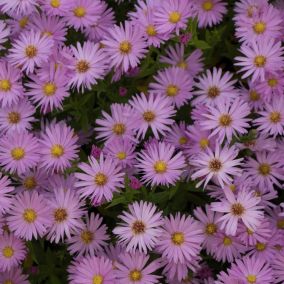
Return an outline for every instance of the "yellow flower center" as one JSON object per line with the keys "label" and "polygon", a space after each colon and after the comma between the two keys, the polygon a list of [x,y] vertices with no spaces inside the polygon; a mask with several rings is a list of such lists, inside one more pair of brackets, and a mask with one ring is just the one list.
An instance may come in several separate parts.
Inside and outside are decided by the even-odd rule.
{"label": "yellow flower center", "polygon": [[166,162],[165,162],[161,160],[159,161],[158,161],[154,164],[154,168],[156,172],[157,173],[162,174],[166,172],[167,170],[167,166]]}
{"label": "yellow flower center", "polygon": [[5,258],[11,258],[14,254],[14,250],[11,246],[7,246],[3,248],[2,253]]}
{"label": "yellow flower center", "polygon": [[81,18],[85,16],[86,14],[86,10],[83,6],[80,6],[76,7],[73,11],[74,15],[79,18]]}
{"label": "yellow flower center", "polygon": [[255,33],[260,34],[264,33],[266,29],[266,24],[263,22],[258,22],[254,24],[253,29]]}
{"label": "yellow flower center", "polygon": [[204,11],[211,11],[213,9],[214,5],[212,1],[205,1],[204,3],[203,1],[202,7]]}
{"label": "yellow flower center", "polygon": [[14,160],[18,160],[17,161],[22,159],[22,157],[23,159],[25,155],[25,151],[24,149],[20,147],[17,147],[11,150],[11,155]]}
{"label": "yellow flower center", "polygon": [[186,61],[182,60],[176,65],[176,66],[180,68],[185,69],[187,68],[187,64]]}
{"label": "yellow flower center", "polygon": [[92,242],[93,241],[93,237],[94,237],[92,232],[87,230],[85,232],[84,230],[81,234],[81,238],[83,242],[83,243],[88,244]]}
{"label": "yellow flower center", "polygon": [[121,135],[125,133],[126,129],[125,125],[121,123],[116,123],[118,124],[114,124],[113,129],[112,127],[113,132],[117,135]]}
{"label": "yellow flower center", "polygon": [[56,144],[52,146],[51,149],[51,155],[55,158],[59,158],[64,154],[64,150],[63,146],[59,144]]}
{"label": "yellow flower center", "polygon": [[254,231],[253,231],[248,228],[247,229],[247,234],[249,235],[253,235],[254,233]]}
{"label": "yellow flower center", "polygon": [[116,155],[119,160],[124,160],[126,157],[127,156],[125,152],[118,152],[117,155]]}
{"label": "yellow flower center", "polygon": [[136,235],[139,234],[144,233],[146,228],[145,224],[141,221],[138,220],[133,223],[131,228],[133,233]]}
{"label": "yellow flower center", "polygon": [[10,124],[16,124],[20,122],[21,118],[20,113],[16,112],[10,112],[8,115],[8,120]]}
{"label": "yellow flower center", "polygon": [[209,163],[209,169],[214,172],[218,172],[222,167],[222,164],[220,160],[216,159],[212,159]]}
{"label": "yellow flower center", "polygon": [[226,236],[225,236],[223,240],[223,242],[224,246],[228,246],[232,245],[232,239],[230,237]]}
{"label": "yellow flower center", "polygon": [[208,91],[208,96],[209,98],[213,98],[213,99],[219,96],[220,95],[220,91],[218,87],[214,86],[213,86],[209,88]]}
{"label": "yellow flower center", "polygon": [[176,232],[174,233],[173,233],[171,237],[172,243],[179,246],[183,244],[184,242],[184,234],[181,232]]}
{"label": "yellow flower center", "polygon": [[93,278],[93,284],[103,284],[103,276],[99,275],[95,275]]}
{"label": "yellow flower center", "polygon": [[119,49],[121,53],[126,54],[130,53],[132,49],[132,44],[128,41],[122,41],[120,44]]}
{"label": "yellow flower center", "polygon": [[86,73],[90,68],[90,64],[85,60],[79,60],[76,65],[76,69],[78,72],[79,73]]}
{"label": "yellow flower center", "polygon": [[37,185],[36,179],[32,176],[31,177],[27,177],[24,181],[23,184],[25,188],[29,190],[34,189]]}
{"label": "yellow flower center", "polygon": [[268,81],[268,85],[273,88],[273,87],[277,86],[278,82],[279,81],[275,78],[270,78]]}
{"label": "yellow flower center", "polygon": [[28,223],[33,223],[37,218],[37,212],[36,214],[35,210],[31,209],[26,209],[23,214],[23,219]]}
{"label": "yellow flower center", "polygon": [[104,173],[100,172],[98,172],[95,176],[94,180],[96,185],[99,186],[103,186],[107,183],[108,179],[108,178]]}
{"label": "yellow flower center", "polygon": [[25,27],[27,24],[29,20],[27,16],[24,17],[19,20],[19,24],[20,28],[23,28],[21,29],[25,28]]}
{"label": "yellow flower center", "polygon": [[25,53],[28,58],[32,58],[36,56],[38,52],[38,51],[36,47],[32,45],[28,45],[25,50]]}
{"label": "yellow flower center", "polygon": [[249,92],[249,97],[251,101],[258,101],[260,99],[260,95],[254,90],[253,90]]}
{"label": "yellow flower center", "polygon": [[42,36],[46,36],[49,37],[53,35],[53,33],[49,31],[45,31],[41,33]]}
{"label": "yellow flower center", "polygon": [[59,208],[55,210],[54,213],[54,218],[57,223],[60,223],[66,220],[68,216],[68,215],[67,211],[63,208]]}
{"label": "yellow flower center", "polygon": [[277,222],[277,228],[280,229],[284,229],[284,219],[279,219]]}
{"label": "yellow flower center", "polygon": [[9,280],[6,280],[2,283],[5,284],[15,284],[12,280],[8,279]]}
{"label": "yellow flower center", "polygon": [[270,165],[266,163],[262,163],[261,165],[260,163],[258,170],[261,175],[266,176],[270,174],[271,170],[271,169]]}
{"label": "yellow flower center", "polygon": [[217,232],[217,228],[216,224],[212,223],[210,223],[206,225],[206,227],[205,231],[207,235],[213,235]]}
{"label": "yellow flower center", "polygon": [[259,251],[264,251],[266,249],[266,245],[267,244],[258,242],[255,247],[257,247],[255,248]]}
{"label": "yellow flower center", "polygon": [[53,96],[55,93],[57,89],[57,88],[56,84],[52,82],[50,82],[46,83],[43,87],[43,91],[46,96]]}
{"label": "yellow flower center", "polygon": [[245,209],[242,204],[238,203],[236,203],[232,205],[231,208],[231,213],[235,216],[239,216],[239,217],[243,215],[245,211]]}
{"label": "yellow flower center", "polygon": [[129,275],[130,280],[135,282],[136,281],[140,281],[142,278],[142,274],[139,270],[135,269],[136,270],[132,270]]}
{"label": "yellow flower center", "polygon": [[229,185],[230,190],[233,192],[237,191],[236,190],[236,186],[234,184],[230,184],[232,185]]}
{"label": "yellow flower center", "polygon": [[177,12],[179,11],[173,11],[175,12],[171,12],[169,15],[169,21],[174,24],[178,23],[180,21],[181,17],[181,13]]}
{"label": "yellow flower center", "polygon": [[224,114],[220,116],[219,121],[220,126],[226,127],[231,125],[232,121],[232,119],[230,115],[228,114]]}
{"label": "yellow flower center", "polygon": [[266,63],[266,57],[262,55],[259,55],[255,57],[254,62],[255,66],[258,67],[263,67]]}
{"label": "yellow flower center", "polygon": [[209,140],[206,138],[202,138],[201,140],[200,138],[199,144],[201,149],[203,149],[203,150],[209,146]]}
{"label": "yellow flower center", "polygon": [[281,120],[281,113],[276,111],[272,112],[270,114],[270,121],[273,123],[279,123]]}
{"label": "yellow flower center", "polygon": [[11,90],[11,84],[10,80],[4,79],[2,80],[0,80],[0,90],[3,92],[7,92]]}
{"label": "yellow flower center", "polygon": [[144,111],[143,117],[146,122],[152,122],[155,118],[156,117],[155,113],[154,113],[151,111],[146,111],[145,113]]}
{"label": "yellow flower center", "polygon": [[183,137],[185,136],[179,138],[179,144],[182,145],[186,144],[188,141],[187,137]]}
{"label": "yellow flower center", "polygon": [[150,36],[155,36],[157,33],[155,27],[152,25],[148,25],[146,29],[146,33]]}
{"label": "yellow flower center", "polygon": [[252,283],[256,283],[257,278],[256,275],[254,275],[250,274],[246,277],[248,282],[254,284]]}
{"label": "yellow flower center", "polygon": [[167,88],[167,95],[171,97],[176,96],[178,94],[179,90],[179,88],[175,85],[169,85]]}
{"label": "yellow flower center", "polygon": [[61,3],[60,0],[51,0],[50,3],[50,4],[53,8],[57,8],[60,7]]}

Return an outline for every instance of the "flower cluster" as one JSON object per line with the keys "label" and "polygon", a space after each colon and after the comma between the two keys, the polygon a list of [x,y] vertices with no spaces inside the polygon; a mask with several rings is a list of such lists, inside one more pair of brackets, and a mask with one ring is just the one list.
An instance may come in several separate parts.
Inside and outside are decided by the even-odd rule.
{"label": "flower cluster", "polygon": [[156,283],[235,284],[269,284],[284,283],[284,202],[282,193],[284,180],[284,1],[252,0],[227,1],[217,0],[145,0],[131,1],[73,0],[0,0],[0,214],[0,283],[9,284],[48,283],[95,284],[152,284]]}

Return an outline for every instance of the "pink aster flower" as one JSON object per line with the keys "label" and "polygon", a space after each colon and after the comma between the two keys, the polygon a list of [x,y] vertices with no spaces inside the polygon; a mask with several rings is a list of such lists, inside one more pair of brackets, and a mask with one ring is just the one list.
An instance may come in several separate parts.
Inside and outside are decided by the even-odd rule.
{"label": "pink aster flower", "polygon": [[0,0],[1,10],[3,13],[7,13],[10,15],[16,14],[17,15],[28,15],[35,11],[37,7],[37,0]]}
{"label": "pink aster flower", "polygon": [[0,236],[0,271],[7,273],[10,270],[20,265],[21,263],[24,259],[26,255],[26,249],[25,245],[23,241],[17,238],[12,234],[3,233],[5,234],[1,235]]}
{"label": "pink aster flower", "polygon": [[263,151],[261,152],[256,152],[256,159],[249,157],[244,165],[245,170],[244,171],[243,176],[245,179],[252,178],[253,182],[256,187],[265,190],[263,191],[268,191],[272,190],[275,185],[281,187],[280,181],[284,180],[283,166],[284,164],[282,159],[277,152],[271,152]]}
{"label": "pink aster flower", "polygon": [[30,192],[25,191],[25,192],[17,194],[10,209],[8,213],[7,222],[10,230],[14,233],[16,237],[22,238],[26,240],[32,240],[32,238],[38,239],[38,237],[43,237],[47,231],[48,228],[51,222],[50,219],[50,209],[46,202],[45,198],[41,195],[39,195],[36,191]]}
{"label": "pink aster flower", "polygon": [[102,250],[105,245],[106,247],[109,237],[106,232],[108,227],[102,223],[104,219],[97,215],[91,212],[90,216],[86,215],[86,223],[82,229],[76,233],[70,238],[67,240],[68,246],[68,250],[73,254],[77,253],[79,257],[80,256],[87,253],[93,256],[98,252]]}
{"label": "pink aster flower", "polygon": [[52,172],[57,171],[62,171],[67,168],[71,166],[71,162],[79,156],[77,155],[78,149],[78,145],[76,144],[78,139],[77,135],[74,134],[74,130],[63,122],[53,123],[45,127],[44,131],[41,133],[40,146],[41,159],[39,164],[40,168],[44,168]]}
{"label": "pink aster flower", "polygon": [[11,173],[16,172],[20,174],[36,166],[39,160],[39,148],[38,139],[33,136],[32,134],[25,131],[19,132],[15,131],[11,133],[1,137],[0,142],[0,163],[3,168]]}
{"label": "pink aster flower", "polygon": [[116,265],[116,271],[115,273],[118,283],[136,284],[145,283],[149,284],[160,283],[159,280],[162,277],[157,274],[159,273],[153,274],[157,270],[162,266],[159,260],[154,260],[150,262],[149,261],[150,256],[144,254],[140,252],[135,252],[131,254],[120,254],[119,261]]}
{"label": "pink aster flower", "polygon": [[181,151],[175,154],[175,148],[173,145],[161,142],[156,145],[155,144],[151,145],[145,150],[138,154],[136,167],[139,169],[142,174],[142,181],[152,186],[159,185],[165,185],[167,186],[175,184],[179,179],[183,171],[186,166],[184,157]]}
{"label": "pink aster flower", "polygon": [[103,11],[103,7],[101,3],[101,1],[95,0],[71,0],[73,1],[68,1],[68,5],[64,18],[68,25],[74,27],[76,31],[77,30],[82,30],[86,27],[88,27],[95,23],[99,18],[100,15]]}
{"label": "pink aster flower", "polygon": [[93,157],[89,156],[89,163],[80,163],[79,167],[84,173],[76,173],[75,175],[78,180],[75,185],[78,189],[80,196],[84,198],[90,197],[94,202],[100,202],[103,200],[111,201],[113,197],[113,193],[124,187],[124,174],[121,170],[121,167],[111,157],[105,156],[101,153],[99,160],[97,160]]}
{"label": "pink aster flower", "polygon": [[99,139],[110,141],[115,138],[119,138],[133,140],[135,141],[134,136],[134,130],[139,127],[137,120],[137,115],[134,111],[133,108],[128,105],[119,104],[115,103],[110,105],[111,115],[102,110],[103,119],[96,119],[96,124],[99,126],[94,128],[98,133],[96,137]]}
{"label": "pink aster flower", "polygon": [[206,152],[202,152],[192,160],[189,162],[196,167],[196,172],[192,176],[193,179],[201,178],[201,181],[197,182],[197,187],[204,183],[204,188],[208,183],[212,179],[220,184],[222,188],[233,180],[231,175],[240,177],[242,170],[236,166],[241,165],[243,158],[235,159],[237,157],[238,153],[235,148],[230,148],[226,147],[222,149],[217,143],[215,149],[214,153],[210,148],[207,148]]}
{"label": "pink aster flower", "polygon": [[177,44],[174,46],[169,46],[169,47],[166,51],[166,56],[162,56],[161,55],[160,60],[162,63],[166,63],[172,65],[173,67],[175,66],[185,70],[186,71],[193,77],[203,70],[202,55],[202,51],[199,49],[197,49],[191,53],[188,57],[186,57],[185,50],[185,46],[182,44]]}
{"label": "pink aster flower", "polygon": [[[244,17],[251,18],[256,15],[261,14],[264,10],[268,8],[268,1],[266,0],[242,0],[235,3],[235,13],[238,15],[233,19],[236,21],[240,20]],[[241,19],[239,18],[242,17]]]}
{"label": "pink aster flower", "polygon": [[224,15],[227,12],[226,3],[221,1],[222,0],[194,0],[194,8],[195,12],[194,15],[196,15],[198,19],[198,26],[199,28],[212,27],[212,26],[220,23],[221,22]]}
{"label": "pink aster flower", "polygon": [[52,242],[58,243],[59,241],[63,241],[65,236],[69,239],[71,238],[71,234],[78,232],[84,228],[84,225],[81,219],[85,213],[85,211],[83,207],[84,203],[80,201],[79,197],[75,191],[69,189],[57,188],[53,190],[53,195],[49,198],[48,202],[50,209],[52,215],[51,220],[52,223],[48,233],[47,238]]}
{"label": "pink aster flower", "polygon": [[5,49],[2,44],[6,42],[8,39],[9,34],[10,36],[10,29],[8,25],[7,26],[5,22],[1,20],[0,23],[0,50]]}
{"label": "pink aster flower", "polygon": [[224,190],[226,198],[221,199],[219,202],[215,202],[211,203],[211,209],[214,211],[220,212],[224,214],[219,220],[221,223],[221,230],[225,229],[226,234],[232,235],[236,235],[237,230],[240,219],[244,223],[246,227],[253,231],[260,225],[264,215],[263,216],[262,206],[259,206],[260,198],[255,196],[255,195],[251,190],[250,192],[243,190],[239,191],[236,197],[230,189],[228,190]]}
{"label": "pink aster flower", "polygon": [[112,232],[119,237],[118,243],[125,247],[127,252],[133,251],[137,249],[141,252],[147,253],[147,250],[151,250],[158,244],[161,233],[161,225],[163,225],[162,215],[162,211],[157,211],[157,207],[153,204],[142,201],[139,202],[141,203],[135,202],[128,206],[129,212],[123,211],[122,215],[117,216],[124,222],[118,224]]}
{"label": "pink aster flower", "polygon": [[71,80],[69,81],[69,85],[73,88],[77,87],[78,91],[81,87],[82,91],[86,88],[91,89],[93,84],[96,84],[98,79],[102,79],[106,73],[108,68],[106,57],[106,53],[104,49],[100,48],[99,43],[95,44],[87,40],[82,46],[78,41],[76,47],[70,46],[74,57],[67,57],[70,61],[67,67],[71,70],[72,74]]}
{"label": "pink aster flower", "polygon": [[218,69],[214,67],[212,73],[209,69],[205,72],[207,73],[202,75],[197,78],[198,82],[194,86],[198,89],[192,93],[197,96],[193,101],[193,105],[196,105],[200,103],[204,103],[210,105],[214,105],[221,101],[228,100],[232,100],[238,96],[238,91],[233,87],[237,80],[232,80],[233,74],[226,72],[222,75],[222,69]]}
{"label": "pink aster flower", "polygon": [[146,98],[145,94],[141,93],[135,97],[129,102],[130,104],[138,114],[138,118],[139,124],[137,121],[137,133],[138,137],[144,138],[149,127],[150,127],[155,137],[155,138],[159,139],[159,134],[165,135],[165,132],[170,130],[169,126],[174,122],[171,117],[175,115],[176,112],[169,98],[157,95],[151,93]]}
{"label": "pink aster flower", "polygon": [[24,99],[15,104],[13,104],[13,105],[9,107],[5,107],[0,109],[0,129],[3,133],[7,133],[16,131],[21,132],[19,131],[29,130],[33,127],[31,123],[35,121],[34,115],[36,111],[34,107],[30,102],[25,99]]}
{"label": "pink aster flower", "polygon": [[200,123],[202,128],[205,130],[211,130],[212,132],[209,136],[218,136],[218,141],[223,142],[226,137],[228,142],[231,142],[233,136],[237,136],[240,134],[245,134],[248,132],[246,128],[248,128],[250,119],[246,118],[250,113],[250,109],[247,103],[242,101],[237,98],[233,101],[220,101],[214,106],[208,106],[209,110],[208,114],[206,113],[203,115],[205,119]]}
{"label": "pink aster flower", "polygon": [[46,16],[46,15],[42,13],[43,14],[36,14],[31,18],[31,22],[29,24],[29,28],[33,30],[39,31],[43,34],[41,35],[46,35],[51,38],[54,42],[55,45],[62,45],[66,39],[67,31],[67,29],[65,23],[59,17],[53,16]]}
{"label": "pink aster flower", "polygon": [[44,0],[39,0],[40,4],[40,6],[47,15],[50,15],[55,16],[53,15],[63,16],[66,14],[67,10],[69,7],[70,0],[52,0],[48,1]]}
{"label": "pink aster flower", "polygon": [[276,97],[273,99],[271,103],[266,103],[265,106],[264,110],[258,112],[260,116],[260,117],[255,119],[254,124],[259,127],[257,128],[261,133],[275,136],[278,135],[283,135],[284,131],[284,98],[281,96],[280,98]]}
{"label": "pink aster flower", "polygon": [[159,32],[164,33],[169,33],[173,32],[179,35],[179,30],[186,28],[187,23],[189,18],[193,15],[192,4],[190,1],[186,0],[181,1],[179,0],[171,0],[166,2],[164,1],[158,6],[156,11],[154,11],[154,15],[155,23]]}
{"label": "pink aster flower", "polygon": [[13,199],[12,200],[13,195],[11,194],[14,190],[15,188],[11,185],[11,181],[9,180],[7,176],[1,174],[0,172],[0,215],[1,215],[7,211],[10,207],[12,203]]}
{"label": "pink aster flower", "polygon": [[51,65],[49,71],[47,72],[45,77],[37,75],[31,75],[30,78],[32,82],[25,83],[28,88],[27,92],[25,94],[30,97],[31,100],[40,108],[43,113],[46,113],[48,110],[51,111],[55,108],[62,109],[62,103],[64,99],[70,95],[67,84],[68,84],[68,77],[64,74],[60,68],[56,68],[56,65]]}
{"label": "pink aster flower", "polygon": [[0,283],[5,283],[10,284],[8,283],[23,284],[29,284],[28,277],[28,275],[23,274],[21,267],[13,267],[15,268],[11,268],[10,270],[3,273],[0,272]]}
{"label": "pink aster flower", "polygon": [[48,59],[52,52],[53,44],[53,40],[46,35],[42,36],[40,32],[30,31],[31,32],[21,34],[19,38],[13,43],[9,53],[8,58],[14,66],[20,66],[22,70],[29,74],[34,72],[35,68],[48,61]]}
{"label": "pink aster flower", "polygon": [[259,79],[263,81],[265,80],[265,73],[268,72],[274,73],[279,71],[284,68],[283,46],[281,48],[281,42],[276,42],[273,40],[268,40],[266,39],[260,42],[258,41],[252,41],[250,45],[243,44],[240,49],[240,52],[245,56],[238,56],[234,59],[238,62],[234,64],[241,67],[240,72],[243,72],[242,79],[247,78],[252,75],[252,81],[255,81]]}
{"label": "pink aster flower", "polygon": [[271,267],[272,265],[272,267],[276,283],[280,283],[284,281],[284,252],[277,254],[273,260]]}
{"label": "pink aster flower", "polygon": [[167,258],[169,262],[170,261],[176,263],[183,263],[190,262],[200,253],[201,249],[201,245],[204,239],[202,232],[202,227],[200,223],[196,221],[190,216],[181,215],[178,212],[175,216],[171,215],[164,219],[164,224],[162,228],[162,232],[158,243],[156,248],[159,253],[161,253],[163,258]]}
{"label": "pink aster flower", "polygon": [[84,284],[88,283],[99,284],[112,284],[116,282],[115,274],[113,269],[112,262],[108,259],[104,257],[87,256],[87,257],[81,259],[74,264],[74,269],[73,273],[69,276],[70,284]]}
{"label": "pink aster flower", "polygon": [[255,41],[261,41],[265,39],[278,39],[281,35],[281,27],[282,19],[281,15],[278,10],[271,5],[266,7],[265,12],[255,13],[252,17],[248,17],[244,16],[237,22],[236,35],[242,42],[249,43]]}
{"label": "pink aster flower", "polygon": [[158,72],[158,73],[154,78],[156,82],[150,84],[149,87],[152,92],[156,94],[164,96],[170,98],[171,103],[175,105],[178,109],[179,108],[190,100],[192,96],[192,85],[193,87],[191,76],[185,71],[180,68],[176,67],[171,67]]}
{"label": "pink aster flower", "polygon": [[0,63],[0,106],[2,107],[11,106],[12,104],[16,104],[19,100],[19,98],[23,96],[23,91],[21,79],[22,79],[22,76],[20,71],[9,64],[8,62],[3,61],[1,62]]}
{"label": "pink aster flower", "polygon": [[104,40],[101,42],[104,46],[103,50],[105,51],[106,55],[109,59],[110,67],[118,68],[122,68],[125,73],[128,69],[136,67],[139,63],[141,59],[145,56],[146,52],[146,43],[144,38],[143,33],[139,26],[133,24],[133,23],[126,21],[123,28],[122,24],[119,26],[115,26],[111,29],[109,29],[109,35],[106,35]]}

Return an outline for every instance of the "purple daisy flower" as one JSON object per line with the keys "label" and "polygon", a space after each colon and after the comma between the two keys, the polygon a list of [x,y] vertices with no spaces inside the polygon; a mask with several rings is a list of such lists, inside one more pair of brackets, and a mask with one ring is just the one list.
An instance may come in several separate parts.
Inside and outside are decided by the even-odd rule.
{"label": "purple daisy flower", "polygon": [[21,34],[20,36],[12,45],[8,58],[14,66],[21,66],[22,70],[29,74],[34,72],[35,68],[48,61],[48,59],[51,54],[54,43],[52,39],[46,35],[42,36],[40,32],[31,31]]}
{"label": "purple daisy flower", "polygon": [[145,138],[147,130],[150,127],[156,139],[159,139],[159,134],[164,135],[166,131],[170,131],[169,125],[173,124],[174,120],[172,118],[176,112],[169,98],[157,95],[151,93],[146,97],[143,92],[132,99],[129,103],[138,114],[137,129],[137,134],[139,138]]}
{"label": "purple daisy flower", "polygon": [[85,227],[81,219],[85,213],[83,206],[84,204],[79,198],[75,191],[69,189],[57,188],[53,190],[53,195],[49,198],[48,202],[51,212],[52,217],[51,218],[52,223],[48,233],[47,238],[52,242],[59,243],[59,241],[63,241],[65,236],[69,239],[71,238],[71,234],[77,233]]}
{"label": "purple daisy flower", "polygon": [[146,44],[145,40],[143,36],[143,32],[140,27],[130,22],[126,21],[124,27],[122,25],[118,26],[115,26],[111,29],[109,29],[109,34],[107,34],[102,42],[104,46],[103,50],[105,51],[107,57],[109,58],[111,67],[118,68],[122,68],[125,73],[131,68],[135,68],[139,63],[142,58],[145,57],[146,51]]}
{"label": "purple daisy flower", "polygon": [[13,195],[11,194],[14,190],[15,188],[11,185],[11,181],[9,180],[7,176],[1,174],[0,172],[0,215],[1,215],[7,211],[10,207],[12,203],[13,198],[12,200]]}
{"label": "purple daisy flower", "polygon": [[78,139],[77,135],[74,134],[74,130],[63,122],[53,123],[45,127],[44,132],[41,133],[41,139],[39,140],[40,146],[41,159],[39,164],[40,168],[44,168],[52,172],[57,171],[62,171],[71,166],[71,162],[78,157],[78,145],[76,144]]}
{"label": "purple daisy flower", "polygon": [[276,42],[273,40],[266,40],[266,39],[260,42],[254,41],[249,45],[242,44],[240,51],[244,56],[238,56],[234,59],[238,62],[235,63],[236,66],[240,66],[241,68],[239,72],[243,72],[242,79],[246,78],[252,75],[252,81],[255,81],[259,79],[263,81],[265,80],[265,73],[268,72],[274,73],[279,71],[284,68],[283,48],[280,41]]}
{"label": "purple daisy flower", "polygon": [[44,0],[39,0],[40,6],[47,15],[58,16],[64,16],[66,13],[69,6],[70,1],[68,0],[52,0],[48,1]]}
{"label": "purple daisy flower", "polygon": [[187,72],[180,68],[176,67],[170,67],[158,72],[158,73],[154,78],[156,82],[149,85],[150,91],[157,94],[170,98],[171,103],[175,105],[178,108],[187,103],[192,97],[192,92],[193,83],[191,77]]}
{"label": "purple daisy flower", "polygon": [[284,280],[284,252],[277,254],[273,260],[272,266],[275,279],[276,282],[279,283],[283,282]]}
{"label": "purple daisy flower", "polygon": [[23,274],[22,269],[19,267],[13,267],[15,268],[11,268],[10,270],[3,273],[0,272],[0,283],[4,283],[7,284],[11,283],[20,284],[29,284],[28,277],[28,275]]}
{"label": "purple daisy flower", "polygon": [[147,250],[151,250],[157,245],[159,241],[159,237],[162,233],[161,226],[163,225],[162,212],[157,210],[157,208],[154,204],[141,201],[139,202],[141,203],[135,202],[128,206],[129,212],[123,211],[122,215],[117,216],[124,222],[118,224],[113,231],[114,234],[118,236],[119,240],[118,243],[125,247],[127,252],[133,251],[137,249],[141,252],[147,253]]}
{"label": "purple daisy flower", "polygon": [[161,234],[159,241],[157,245],[157,251],[161,253],[163,258],[167,258],[169,262],[180,263],[190,262],[200,253],[201,249],[201,245],[204,239],[202,232],[202,226],[190,216],[181,215],[178,212],[175,216],[171,215],[164,219],[163,231]]}
{"label": "purple daisy flower", "polygon": [[50,209],[46,202],[44,197],[40,195],[35,191],[31,193],[26,191],[24,193],[17,194],[11,207],[8,213],[7,222],[10,230],[14,233],[16,237],[22,238],[26,240],[31,240],[34,238],[43,237],[51,223],[50,218]]}
{"label": "purple daisy flower", "polygon": [[0,63],[0,103],[1,107],[11,106],[12,104],[16,104],[19,100],[19,98],[23,96],[23,91],[21,79],[22,79],[22,76],[20,71],[9,64],[8,62],[3,61],[1,62]]}
{"label": "purple daisy flower", "polygon": [[38,139],[31,134],[25,131],[19,132],[15,131],[11,133],[1,137],[0,140],[0,163],[3,168],[11,173],[17,172],[19,174],[23,173],[28,170],[36,166],[38,162],[39,158],[39,148]]}
{"label": "purple daisy flower", "polygon": [[8,133],[16,131],[21,132],[19,131],[29,130],[33,127],[31,123],[35,121],[34,115],[36,111],[34,107],[30,102],[25,99],[24,99],[15,104],[13,104],[13,105],[9,107],[5,107],[0,109],[0,130],[4,133]]}
{"label": "purple daisy flower", "polygon": [[36,11],[37,5],[38,5],[37,0],[0,0],[1,11],[4,13],[8,13],[10,15],[16,14],[17,15],[28,15],[35,11]]}
{"label": "purple daisy flower", "polygon": [[1,235],[0,236],[0,271],[7,273],[10,270],[18,266],[19,266],[26,256],[26,249],[25,245],[23,241],[17,238],[12,234],[3,233],[5,234]]}
{"label": "purple daisy flower", "polygon": [[105,156],[102,153],[98,161],[93,157],[89,156],[89,164],[85,163],[80,163],[79,167],[84,173],[76,173],[75,175],[78,180],[75,185],[78,189],[80,196],[84,198],[90,197],[94,202],[101,202],[102,200],[111,201],[113,197],[113,193],[124,187],[124,174],[121,170],[120,166],[111,157]]}
{"label": "purple daisy flower", "polygon": [[106,225],[102,223],[104,219],[97,215],[91,212],[90,216],[86,215],[86,223],[83,228],[67,240],[68,246],[68,250],[73,254],[77,254],[80,256],[87,253],[93,256],[104,249],[102,248],[107,245],[107,241],[109,240],[109,236],[106,234],[107,229]]}
{"label": "purple daisy flower", "polygon": [[143,284],[141,283],[150,284],[159,283],[160,276],[153,274],[156,271],[161,267],[161,263],[157,260],[152,261],[149,263],[150,256],[139,252],[136,252],[131,254],[121,254],[119,259],[119,263],[116,264],[116,268],[115,275],[118,283],[137,284]]}
{"label": "purple daisy flower", "polygon": [[183,171],[186,166],[185,159],[182,152],[175,153],[175,146],[161,142],[160,143],[151,145],[145,150],[138,154],[137,162],[136,166],[142,174],[142,180],[146,183],[152,186],[159,185],[165,185],[167,186],[175,184],[179,179]]}

